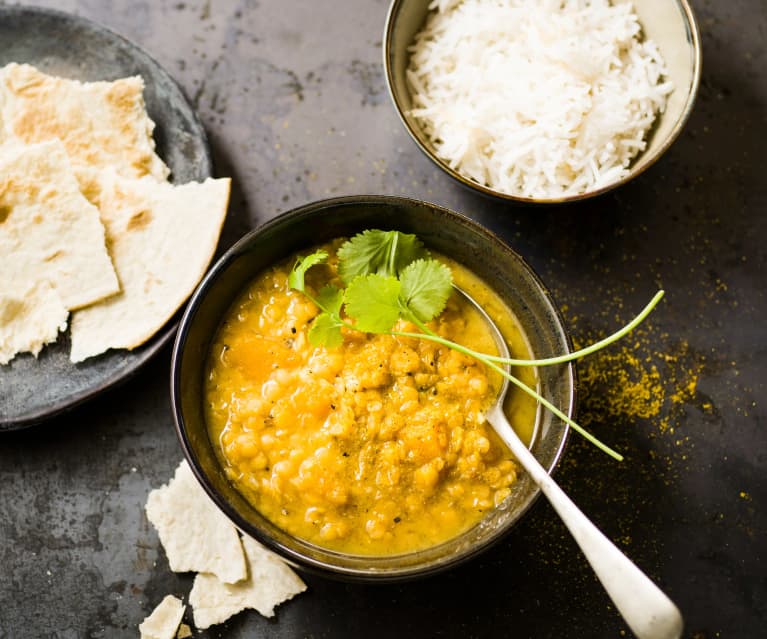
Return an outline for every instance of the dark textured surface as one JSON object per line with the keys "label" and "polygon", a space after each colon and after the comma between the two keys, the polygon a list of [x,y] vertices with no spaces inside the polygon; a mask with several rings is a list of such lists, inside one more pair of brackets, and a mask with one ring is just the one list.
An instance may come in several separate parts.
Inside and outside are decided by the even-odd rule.
{"label": "dark textured surface", "polygon": [[[407,137],[388,101],[382,76],[380,42],[387,5],[385,0],[165,2],[68,0],[46,3],[98,20],[142,45],[177,78],[198,109],[213,144],[218,175],[233,175],[235,186],[225,243],[283,210],[331,195],[384,192],[431,200],[466,213],[502,234],[551,287],[576,340],[611,330],[638,310],[661,284],[668,297],[632,341],[639,359],[617,361],[634,373],[655,364],[665,401],[653,415],[615,414],[610,383],[584,375],[580,418],[628,457],[619,465],[573,438],[558,479],[587,514],[672,596],[686,617],[686,638],[763,637],[767,618],[765,379],[767,192],[764,185],[767,93],[766,8],[763,0],[694,1],[704,44],[703,82],[692,120],[667,155],[635,182],[592,202],[545,210],[496,204],[466,192],[437,171]],[[168,392],[169,350],[165,350],[129,383],[41,427],[0,437],[0,637],[137,637],[137,625],[166,593],[188,596],[191,577],[172,573],[142,510],[148,491],[166,481],[182,456],[172,428]],[[628,632],[549,506],[542,501],[501,544],[470,564],[428,581],[375,588],[308,578],[309,592],[279,608],[273,621],[248,612],[198,637],[622,637]]]}
{"label": "dark textured surface", "polygon": [[[135,75],[143,77],[146,86],[144,96],[148,113],[156,125],[154,136],[158,152],[172,172],[171,179],[179,183],[203,179],[211,175],[211,157],[204,130],[179,86],[147,53],[115,33],[89,20],[45,8],[0,7],[0,66],[13,62],[30,64],[48,73],[82,81],[108,80]],[[78,404],[134,374],[173,337],[175,319],[143,346],[131,352],[113,351],[76,365],[69,361],[69,334],[62,335],[56,343],[44,348],[37,359],[29,354],[18,355],[9,365],[0,368],[0,432],[28,427],[53,414],[57,414]]]}

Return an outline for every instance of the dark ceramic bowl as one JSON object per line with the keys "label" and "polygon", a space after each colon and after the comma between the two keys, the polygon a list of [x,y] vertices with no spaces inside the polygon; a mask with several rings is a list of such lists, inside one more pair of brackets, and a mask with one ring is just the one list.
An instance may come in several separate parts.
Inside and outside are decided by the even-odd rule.
{"label": "dark ceramic bowl", "polygon": [[[521,518],[540,492],[525,473],[521,473],[511,497],[476,526],[455,539],[416,553],[384,557],[354,556],[326,550],[294,537],[273,525],[247,502],[227,479],[208,434],[203,413],[203,373],[212,338],[233,301],[262,270],[291,254],[339,236],[349,236],[368,228],[393,229],[417,234],[427,246],[461,262],[494,287],[516,315],[537,358],[570,352],[570,343],[557,310],[543,284],[519,256],[494,235],[462,215],[434,205],[403,198],[379,196],[357,196],[312,203],[282,215],[245,236],[219,260],[195,292],[182,319],[173,354],[171,379],[173,407],[178,433],[186,457],[207,493],[236,526],[266,545],[293,565],[331,576],[368,581],[394,580],[432,573],[465,560],[494,543]],[[562,454],[568,432],[567,425],[546,411],[538,411],[535,440],[530,448],[543,466],[551,472]],[[569,417],[573,414],[575,402],[574,368],[570,365],[539,369],[541,393]]]}
{"label": "dark ceramic bowl", "polygon": [[555,198],[531,198],[505,193],[478,183],[450,167],[447,162],[437,156],[431,142],[416,119],[411,115],[412,101],[406,74],[410,56],[408,50],[425,23],[431,0],[392,0],[386,20],[383,42],[383,60],[387,85],[396,110],[407,131],[424,154],[451,177],[470,189],[505,201],[538,204],[552,204],[576,201],[599,195],[632,180],[656,162],[679,136],[691,113],[700,83],[702,56],[699,32],[691,6],[687,0],[634,0],[633,7],[640,20],[644,35],[655,42],[667,66],[674,90],[669,97],[665,111],[659,115],[649,137],[647,147],[632,162],[627,175],[607,185],[579,194]]}

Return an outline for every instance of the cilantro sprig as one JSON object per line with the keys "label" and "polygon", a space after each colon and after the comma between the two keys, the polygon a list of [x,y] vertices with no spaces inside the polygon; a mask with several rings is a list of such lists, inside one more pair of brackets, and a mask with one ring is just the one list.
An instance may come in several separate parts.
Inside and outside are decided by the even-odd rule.
{"label": "cilantro sprig", "polygon": [[[524,392],[531,396],[593,444],[620,462],[623,457],[583,428],[537,392],[509,372],[505,366],[545,366],[565,363],[579,359],[597,351],[620,339],[643,321],[662,298],[664,291],[659,291],[642,311],[628,324],[610,336],[583,349],[561,356],[542,359],[526,359],[507,358],[478,352],[436,334],[428,328],[427,323],[441,314],[453,289],[452,274],[448,267],[430,256],[417,236],[396,231],[367,230],[346,241],[338,250],[338,273],[346,288],[329,285],[324,286],[314,295],[308,292],[305,280],[308,269],[328,261],[328,253],[323,250],[298,258],[289,276],[289,286],[307,296],[321,310],[313,321],[308,335],[310,343],[315,346],[338,347],[343,341],[343,329],[430,340],[474,358],[505,377]],[[417,326],[420,332],[395,331],[394,327],[401,318]]]}
{"label": "cilantro sprig", "polygon": [[334,347],[342,342],[342,327],[370,333],[390,333],[399,319],[405,319],[427,331],[425,324],[441,314],[452,291],[452,276],[449,267],[430,257],[416,236],[393,231],[368,230],[347,241],[338,249],[340,277],[348,284],[343,290],[331,285],[323,287],[314,297],[307,291],[305,277],[311,267],[324,263],[328,258],[327,251],[321,250],[298,259],[289,276],[289,286],[310,298],[322,312],[314,319],[309,332],[310,344]]}

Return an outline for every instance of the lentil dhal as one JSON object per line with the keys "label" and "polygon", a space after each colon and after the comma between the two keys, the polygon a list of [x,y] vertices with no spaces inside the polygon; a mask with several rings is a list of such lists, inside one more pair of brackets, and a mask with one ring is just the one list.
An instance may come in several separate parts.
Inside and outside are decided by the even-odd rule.
{"label": "lentil dhal", "polygon": [[[441,543],[472,526],[509,495],[516,476],[516,463],[482,416],[499,391],[500,377],[473,359],[427,340],[368,334],[344,329],[344,342],[339,348],[312,347],[306,335],[318,310],[305,295],[289,289],[288,276],[294,260],[288,260],[262,273],[233,305],[214,339],[206,377],[207,426],[231,480],[261,513],[287,532],[323,547],[354,554],[387,555],[413,551]],[[441,315],[428,326],[437,333],[479,351],[496,353],[491,334],[475,310],[454,295]],[[500,300],[465,268],[440,257],[452,269],[454,281],[475,297],[499,324],[517,357],[529,357],[522,334]],[[531,438],[535,416],[535,402],[513,392],[506,411],[523,438]],[[312,269],[306,279],[313,292],[329,281],[338,284],[335,253],[341,240],[325,246],[331,257],[326,265]],[[534,373],[527,369],[514,372],[534,386]],[[398,329],[417,330],[401,322]]]}

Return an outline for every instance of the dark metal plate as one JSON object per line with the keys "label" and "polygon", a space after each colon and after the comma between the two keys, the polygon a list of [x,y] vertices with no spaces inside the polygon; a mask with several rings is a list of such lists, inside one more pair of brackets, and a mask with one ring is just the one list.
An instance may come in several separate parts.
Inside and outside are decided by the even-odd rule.
{"label": "dark metal plate", "polygon": [[[109,80],[139,74],[146,84],[144,95],[149,115],[156,124],[154,135],[159,155],[171,169],[171,181],[178,183],[204,179],[212,174],[211,156],[205,133],[193,109],[177,84],[166,71],[141,48],[108,29],[83,18],[53,10],[27,7],[0,7],[0,67],[10,62],[29,63],[48,73],[84,81]],[[25,428],[72,407],[128,378],[162,348],[175,334],[178,318],[174,318],[147,343],[132,351],[111,351],[76,365],[69,362],[69,334],[61,335],[57,343],[46,346],[36,359],[28,354],[19,355],[9,364],[0,368],[0,432]]]}

